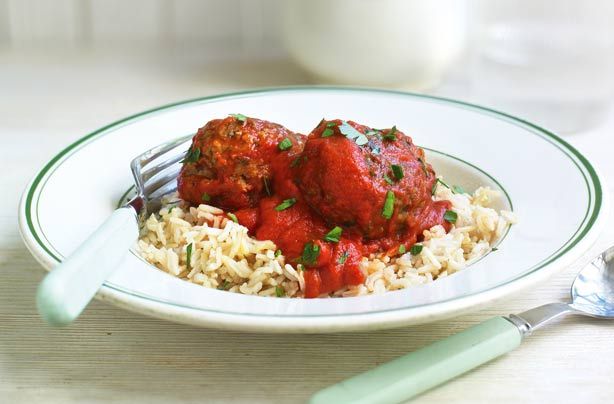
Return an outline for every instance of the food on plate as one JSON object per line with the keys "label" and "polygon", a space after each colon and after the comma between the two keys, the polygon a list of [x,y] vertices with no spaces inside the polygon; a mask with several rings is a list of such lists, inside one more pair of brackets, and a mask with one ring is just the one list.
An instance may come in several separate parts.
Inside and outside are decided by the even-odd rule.
{"label": "food on plate", "polygon": [[[321,122],[309,135],[299,161],[295,178],[302,196],[309,206],[329,224],[337,224],[370,240],[386,238],[390,247],[396,241],[414,244],[416,236],[434,225],[444,223],[443,216],[450,205],[447,201],[433,201],[431,193],[436,177],[432,167],[426,163],[423,150],[413,144],[412,140],[396,128],[377,130],[349,121],[334,120]],[[384,203],[390,201],[390,215],[383,211]]]}
{"label": "food on plate", "polygon": [[236,114],[211,121],[198,131],[186,156],[178,182],[178,195],[168,196],[162,209],[146,221],[137,248],[146,260],[171,274],[205,286],[247,294],[297,297],[350,296],[394,290],[432,281],[462,269],[471,261],[489,252],[515,220],[511,212],[497,212],[489,207],[497,198],[498,192],[480,187],[472,194],[446,184],[426,161],[423,150],[413,144],[412,139],[396,128],[375,129],[351,121],[323,119],[306,138],[274,123]]}
{"label": "food on plate", "polygon": [[[268,183],[275,165],[288,165],[295,154],[301,152],[303,137],[292,132],[280,125],[266,121],[245,117],[239,113],[224,119],[217,119],[210,121],[203,127],[199,129],[187,154],[178,180],[178,189],[183,199],[195,205],[205,202],[231,210],[255,206],[262,197],[266,195]],[[280,143],[289,146],[288,153],[276,153]]]}

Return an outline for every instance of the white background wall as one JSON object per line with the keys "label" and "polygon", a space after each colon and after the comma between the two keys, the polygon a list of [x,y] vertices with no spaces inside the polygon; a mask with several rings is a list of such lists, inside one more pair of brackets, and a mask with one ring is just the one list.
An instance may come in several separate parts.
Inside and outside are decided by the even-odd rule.
{"label": "white background wall", "polygon": [[258,56],[268,57],[282,52],[276,31],[281,0],[0,0],[0,47],[13,49],[56,48],[82,49],[108,47],[146,48],[173,47],[195,47],[226,55],[251,57]]}

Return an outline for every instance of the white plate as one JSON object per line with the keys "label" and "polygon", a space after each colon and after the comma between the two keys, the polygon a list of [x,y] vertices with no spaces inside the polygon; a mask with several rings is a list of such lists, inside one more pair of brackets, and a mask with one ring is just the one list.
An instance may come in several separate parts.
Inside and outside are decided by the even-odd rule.
{"label": "white plate", "polygon": [[567,143],[543,129],[514,117],[462,102],[400,92],[345,88],[305,87],[259,90],[203,98],[165,106],[130,117],[89,134],[62,151],[45,166],[25,191],[20,207],[20,227],[25,242],[33,254],[46,269],[50,269],[78,246],[112,211],[132,183],[128,162],[144,150],[173,138],[192,133],[210,119],[240,113],[280,123],[295,131],[307,134],[323,117],[351,119],[376,128],[395,125],[428,150],[427,157],[437,172],[449,181],[471,190],[482,184],[501,189],[506,195],[500,207],[512,208],[519,218],[497,249],[461,272],[427,285],[378,295],[338,299],[280,299],[242,295],[209,289],[177,279],[148,265],[133,253],[127,255],[123,263],[99,291],[98,298],[136,312],[195,325],[254,331],[283,332],[321,332],[384,328],[432,321],[466,311],[536,284],[580,257],[595,240],[604,222],[605,205],[602,182],[589,162]]}

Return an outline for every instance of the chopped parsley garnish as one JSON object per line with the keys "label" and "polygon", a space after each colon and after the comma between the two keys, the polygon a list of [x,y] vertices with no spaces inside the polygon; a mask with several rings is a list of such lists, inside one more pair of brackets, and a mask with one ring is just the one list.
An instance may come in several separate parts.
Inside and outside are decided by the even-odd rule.
{"label": "chopped parsley garnish", "polygon": [[247,118],[245,115],[241,114],[230,114],[228,115],[236,119],[241,122],[245,122]]}
{"label": "chopped parsley garnish", "polygon": [[415,244],[411,247],[410,252],[410,254],[415,256],[421,253],[423,249],[423,245],[419,244]]}
{"label": "chopped parsley garnish", "polygon": [[368,143],[369,140],[368,139],[364,134],[362,134],[355,139],[355,143],[360,146],[362,146]]}
{"label": "chopped parsley garnish", "polygon": [[295,198],[291,198],[289,199],[283,200],[282,203],[281,203],[275,207],[275,210],[278,211],[282,211],[287,209],[294,205],[296,203],[296,199]]}
{"label": "chopped parsley garnish", "polygon": [[384,206],[382,212],[382,216],[387,219],[391,218],[393,214],[394,208],[395,195],[393,191],[388,191],[386,195],[386,200],[385,198]]}
{"label": "chopped parsley garnish", "polygon": [[396,135],[397,130],[396,126],[393,126],[387,133],[383,135],[383,139],[389,141],[393,141],[397,139],[395,133]]}
{"label": "chopped parsley garnish", "polygon": [[459,185],[455,185],[453,186],[452,187],[452,192],[456,194],[464,194],[466,193],[464,189],[460,186]]}
{"label": "chopped parsley garnish", "polygon": [[203,193],[202,197],[201,197],[203,201],[208,202],[211,200],[211,196],[207,193],[205,193],[207,192]]}
{"label": "chopped parsley garnish", "polygon": [[337,263],[340,264],[344,264],[347,260],[349,256],[348,252],[346,251],[338,258]]}
{"label": "chopped parsley garnish", "polygon": [[289,150],[291,147],[292,149],[292,143],[289,138],[284,138],[278,145],[279,150],[284,151]]}
{"label": "chopped parsley garnish", "polygon": [[394,181],[387,175],[386,176],[385,174],[384,179],[388,184],[393,185],[394,185]]}
{"label": "chopped parsley garnish", "polygon": [[343,231],[342,227],[336,226],[328,232],[324,237],[324,240],[329,242],[338,243],[341,235]]}
{"label": "chopped parsley garnish", "polygon": [[406,248],[405,245],[400,245],[398,249],[399,254],[404,254],[406,252]]}
{"label": "chopped parsley garnish", "polygon": [[444,182],[444,181],[439,178],[437,178],[433,185],[431,194],[434,195],[436,191],[437,185],[440,184],[441,184],[447,188],[450,189],[449,185]]}
{"label": "chopped parsley garnish", "polygon": [[227,215],[233,222],[238,223],[238,219],[236,215],[230,212],[228,212]]}
{"label": "chopped parsley garnish", "polygon": [[404,176],[403,170],[401,166],[399,165],[392,164],[391,167],[393,174],[396,180],[401,180]]}
{"label": "chopped parsley garnish", "polygon": [[200,149],[198,148],[194,148],[190,147],[190,148],[187,152],[185,157],[182,161],[182,163],[194,163],[198,161],[200,157],[201,153]]}
{"label": "chopped parsley garnish", "polygon": [[312,242],[309,242],[305,244],[301,258],[301,263],[305,265],[315,265],[315,264],[320,253],[320,246]]}
{"label": "chopped parsley garnish", "polygon": [[266,178],[263,178],[263,182],[265,191],[267,195],[267,196],[271,196],[272,194],[270,189],[269,182],[268,178],[264,177]]}
{"label": "chopped parsley garnish", "polygon": [[187,262],[186,265],[188,270],[191,270],[191,260],[193,247],[193,243],[191,243],[187,245],[186,250],[186,256],[187,254],[186,261]]}
{"label": "chopped parsley garnish", "polygon": [[427,169],[426,164],[422,158],[418,158],[418,160],[420,163],[423,171],[426,177],[429,177],[429,173]]}
{"label": "chopped parsley garnish", "polygon": [[455,223],[457,219],[458,216],[457,213],[451,210],[446,210],[446,211],[444,214],[443,219],[450,223]]}
{"label": "chopped parsley garnish", "polygon": [[498,248],[497,247],[493,247],[491,250],[491,252],[494,252],[498,250]]}
{"label": "chopped parsley garnish", "polygon": [[333,135],[334,133],[333,129],[327,128],[322,132],[321,137],[324,138],[329,137]]}
{"label": "chopped parsley garnish", "polygon": [[328,122],[326,125],[327,128],[332,128],[338,125],[334,122]]}
{"label": "chopped parsley garnish", "polygon": [[442,180],[439,178],[438,177],[436,182],[439,183],[440,183],[447,188],[450,189],[450,186]]}
{"label": "chopped parsley garnish", "polygon": [[275,293],[276,297],[281,297],[285,296],[285,290],[279,285],[275,287]]}
{"label": "chopped parsley garnish", "polygon": [[346,121],[342,121],[342,123],[339,127],[340,132],[345,136],[352,140],[358,138],[358,137],[363,134],[357,130],[347,122]]}
{"label": "chopped parsley garnish", "polygon": [[465,194],[466,192],[463,188],[462,186],[456,185],[450,186],[442,180],[438,177],[433,185],[432,191],[432,195],[434,195],[435,194],[437,185],[440,184],[449,189],[455,194]]}
{"label": "chopped parsley garnish", "polygon": [[356,144],[360,146],[364,145],[368,143],[368,138],[363,134],[357,130],[346,121],[342,121],[342,123],[339,127],[339,131],[350,140],[354,140]]}
{"label": "chopped parsley garnish", "polygon": [[275,251],[274,255],[275,257],[279,257],[282,253],[283,252],[279,249]]}
{"label": "chopped parsley garnish", "polygon": [[229,290],[231,286],[231,284],[229,281],[225,280],[221,283],[221,284],[217,286],[217,289],[220,290]]}

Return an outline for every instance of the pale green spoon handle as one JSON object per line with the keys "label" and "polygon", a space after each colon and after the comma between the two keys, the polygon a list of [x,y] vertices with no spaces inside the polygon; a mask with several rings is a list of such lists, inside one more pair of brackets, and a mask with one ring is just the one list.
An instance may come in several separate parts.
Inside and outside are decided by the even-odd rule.
{"label": "pale green spoon handle", "polygon": [[120,263],[138,237],[139,231],[135,211],[128,206],[117,210],[83,243],[74,252],[48,274],[39,286],[37,293],[37,305],[39,313],[49,324],[58,326],[65,325],[75,320],[91,300],[107,278]]}
{"label": "pale green spoon handle", "polygon": [[408,399],[516,348],[521,343],[521,333],[514,324],[502,317],[496,317],[471,328],[361,374],[322,390],[311,397],[310,403],[397,403]]}

